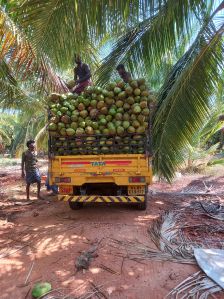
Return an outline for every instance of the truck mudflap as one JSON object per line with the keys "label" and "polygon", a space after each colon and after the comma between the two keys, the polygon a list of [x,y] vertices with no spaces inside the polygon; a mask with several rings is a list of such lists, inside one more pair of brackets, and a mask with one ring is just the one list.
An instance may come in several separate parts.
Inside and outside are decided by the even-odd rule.
{"label": "truck mudflap", "polygon": [[61,195],[58,195],[58,199],[59,201],[78,202],[83,203],[87,202],[88,203],[92,202],[105,203],[141,203],[145,201],[145,196],[101,196],[97,195],[83,196]]}

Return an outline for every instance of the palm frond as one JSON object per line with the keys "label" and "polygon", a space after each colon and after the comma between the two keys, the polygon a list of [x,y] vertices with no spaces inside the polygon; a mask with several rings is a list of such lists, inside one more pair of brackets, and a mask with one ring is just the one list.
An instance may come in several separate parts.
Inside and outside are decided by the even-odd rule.
{"label": "palm frond", "polygon": [[[99,76],[98,83],[105,84],[111,76],[116,65],[122,62],[127,64],[132,74],[138,76],[146,73],[148,77],[152,76],[152,72],[158,70],[164,62],[164,58],[168,59],[170,52],[183,46],[183,42],[186,44],[189,40],[193,26],[196,20],[194,17],[195,12],[202,9],[206,4],[206,1],[200,1],[196,0],[188,1],[181,1],[169,0],[160,2],[159,9],[153,14],[148,14],[148,17],[130,29],[124,34],[120,36],[113,46],[110,54],[103,60],[102,65],[97,72]],[[147,69],[151,69],[151,72],[147,73]]]}
{"label": "palm frond", "polygon": [[75,51],[81,54],[84,60],[94,68],[95,61],[93,61],[94,56],[91,56],[97,43],[109,32],[117,31],[124,27],[127,21],[132,21],[137,18],[146,14],[152,1],[146,0],[111,1],[109,0],[96,1],[92,0],[65,0],[61,1],[55,0],[40,1],[36,0],[25,0],[19,11],[19,18],[21,25],[31,31],[30,37],[38,52],[45,53],[51,57],[56,65],[61,68],[65,68],[69,66],[73,63]]}
{"label": "palm frond", "polygon": [[[36,52],[31,43],[27,41],[26,37],[22,30],[17,26],[3,10],[1,6],[0,9],[0,61],[4,60],[5,62],[13,72],[12,74],[14,78],[19,81],[23,82],[27,80],[31,82],[34,81],[33,86],[46,87],[50,92],[51,90],[58,91],[63,91],[68,89],[63,83],[61,79],[57,76],[52,67],[51,62],[46,55],[39,56]],[[1,75],[7,77],[7,68],[5,67],[1,69]]]}
{"label": "palm frond", "polygon": [[47,149],[47,142],[48,138],[47,131],[47,123],[45,126],[40,129],[36,135],[35,140],[37,147],[37,151],[40,147],[42,149],[44,149],[42,148]]}
{"label": "palm frond", "polygon": [[193,252],[194,248],[200,247],[202,245],[195,242],[194,243],[185,238],[180,227],[180,218],[183,227],[186,224],[182,222],[182,215],[175,212],[168,212],[157,219],[153,221],[152,226],[148,230],[150,236],[152,241],[156,247],[156,249],[150,247],[146,245],[140,243],[136,241],[124,241],[116,240],[112,239],[111,247],[117,244],[122,248],[125,248],[125,250],[132,259],[140,260],[144,260],[151,259],[159,261],[168,261],[180,263],[185,264],[194,264],[196,263]]}
{"label": "palm frond", "polygon": [[200,271],[193,274],[188,277],[173,289],[169,293],[165,298],[175,299],[188,298],[201,298],[206,299],[211,297],[216,298],[213,294],[223,292],[222,288],[209,278],[201,271]]}
{"label": "palm frond", "polygon": [[169,181],[173,178],[176,167],[181,164],[184,160],[181,150],[190,144],[191,138],[200,128],[205,118],[209,116],[209,100],[214,92],[218,82],[221,80],[221,73],[223,69],[223,57],[224,49],[222,36],[224,28],[223,22],[218,28],[215,27],[211,18],[208,22],[207,20],[190,48],[176,64],[173,68],[166,81],[160,91],[158,107],[154,117],[153,127],[154,149],[154,169],[158,174],[166,177]]}

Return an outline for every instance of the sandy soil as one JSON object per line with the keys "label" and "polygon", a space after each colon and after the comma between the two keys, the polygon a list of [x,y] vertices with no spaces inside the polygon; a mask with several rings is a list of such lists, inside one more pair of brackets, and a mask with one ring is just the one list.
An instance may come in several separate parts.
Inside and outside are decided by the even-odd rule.
{"label": "sandy soil", "polygon": [[[31,299],[31,290],[34,283],[38,281],[49,281],[53,287],[70,298],[75,298],[89,292],[93,287],[91,283],[102,287],[104,295],[92,295],[88,298],[135,299],[160,299],[165,297],[173,287],[192,274],[199,270],[198,266],[164,261],[162,262],[147,260],[135,261],[123,256],[124,252],[111,246],[111,239],[122,240],[136,240],[146,245],[154,247],[147,230],[154,220],[165,211],[175,209],[180,201],[190,201],[196,198],[192,195],[179,197],[175,192],[206,191],[210,194],[217,193],[224,194],[224,174],[219,173],[215,176],[195,175],[186,175],[176,180],[173,185],[169,185],[165,182],[157,182],[152,186],[148,201],[148,207],[146,211],[139,211],[132,207],[126,206],[87,205],[82,210],[72,211],[66,203],[58,202],[55,197],[48,196],[44,187],[42,193],[45,199],[41,201],[35,198],[35,185],[32,189],[32,196],[29,203],[25,200],[24,183],[19,176],[19,167],[0,169],[0,282],[2,299]],[[97,255],[92,261],[88,270],[76,272],[75,261],[82,251],[88,250],[98,241]],[[224,298],[224,294],[219,294],[218,298]],[[224,196],[220,195],[220,200],[224,200]],[[43,173],[47,170],[43,167]]]}

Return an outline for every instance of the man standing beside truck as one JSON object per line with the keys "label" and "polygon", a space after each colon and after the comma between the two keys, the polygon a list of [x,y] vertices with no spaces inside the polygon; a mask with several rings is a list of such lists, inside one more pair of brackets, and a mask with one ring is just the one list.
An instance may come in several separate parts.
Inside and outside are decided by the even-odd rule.
{"label": "man standing beside truck", "polygon": [[73,94],[74,93],[80,94],[87,86],[92,85],[91,78],[91,74],[90,69],[88,65],[82,62],[81,58],[78,54],[75,58],[75,62],[77,65],[74,69],[74,78],[76,85],[72,90]]}
{"label": "man standing beside truck", "polygon": [[29,149],[22,153],[22,177],[27,179],[26,180],[26,188],[27,200],[31,199],[30,198],[29,196],[30,192],[30,185],[34,183],[37,183],[37,198],[40,199],[44,199],[40,196],[41,180],[39,170],[37,166],[37,160],[38,162],[35,152],[35,141],[30,139],[27,143],[27,148]]}

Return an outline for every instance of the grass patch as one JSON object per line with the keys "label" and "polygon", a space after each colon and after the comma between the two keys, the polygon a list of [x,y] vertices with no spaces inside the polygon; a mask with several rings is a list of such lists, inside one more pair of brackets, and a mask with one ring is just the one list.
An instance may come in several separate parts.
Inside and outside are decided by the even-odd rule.
{"label": "grass patch", "polygon": [[12,158],[6,158],[2,156],[0,156],[0,167],[9,166],[16,166],[21,164],[21,160],[20,159]]}

